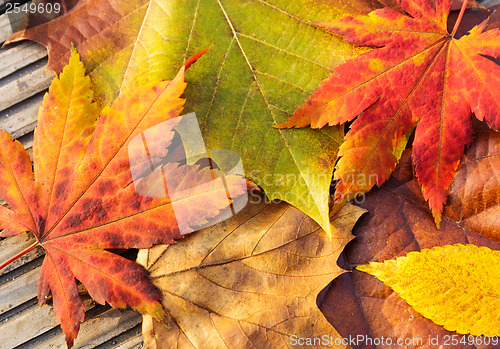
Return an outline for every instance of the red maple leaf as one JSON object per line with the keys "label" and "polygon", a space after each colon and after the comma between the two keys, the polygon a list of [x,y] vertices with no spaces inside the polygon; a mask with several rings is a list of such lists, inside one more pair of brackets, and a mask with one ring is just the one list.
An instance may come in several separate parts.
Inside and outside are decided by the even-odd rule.
{"label": "red maple leaf", "polygon": [[[226,189],[235,197],[245,192],[245,182],[241,177],[229,175],[224,178],[226,186],[222,188],[214,178],[218,171],[196,166],[173,163],[157,166],[167,154],[174,135],[174,121],[148,144],[152,153],[148,161],[135,163],[134,169],[139,175],[134,179],[129,165],[140,156],[139,147],[129,147],[131,140],[144,137],[145,131],[166,120],[177,121],[185,101],[180,98],[186,86],[183,67],[174,79],[151,84],[130,95],[121,96],[97,118],[90,81],[84,74],[84,67],[74,49],[70,62],[52,84],[42,103],[34,138],[33,155],[34,173],[29,155],[20,143],[12,140],[12,135],[0,130],[0,195],[11,207],[0,206],[0,228],[5,229],[0,236],[14,235],[27,231],[33,233],[37,241],[29,248],[0,266],[2,268],[11,261],[39,245],[45,249],[45,255],[38,281],[38,298],[40,304],[44,304],[52,292],[54,312],[65,334],[68,346],[72,345],[85,314],[85,307],[78,293],[76,279],[84,285],[93,299],[102,305],[106,302],[115,307],[129,306],[160,319],[165,315],[159,300],[162,295],[149,280],[143,267],[109,251],[109,249],[146,248],[159,243],[169,244],[182,237],[181,232],[189,232],[216,216],[230,204]],[[140,187],[168,184],[168,193],[162,197],[147,197],[138,194]],[[192,202],[203,200],[203,207]],[[150,174],[141,167],[151,167]],[[199,54],[185,64],[191,64]]]}
{"label": "red maple leaf", "polygon": [[399,4],[409,15],[404,15],[390,8],[377,9],[366,16],[346,17],[334,22],[321,22],[322,26],[344,36],[345,40],[358,45],[376,48],[351,60],[337,68],[288,120],[276,127],[282,128],[310,126],[316,128],[344,123],[355,119],[339,151],[341,158],[337,165],[334,179],[338,180],[335,200],[357,196],[386,181],[394,169],[414,128],[413,159],[418,179],[438,226],[449,187],[465,148],[472,140],[472,124],[471,113],[494,129],[499,129],[500,123],[500,67],[489,58],[500,56],[500,33],[498,29],[485,31],[486,22],[474,27],[469,34],[458,39],[453,38],[467,3],[466,1],[452,33],[447,32],[447,19],[451,4],[449,0],[400,0]]}

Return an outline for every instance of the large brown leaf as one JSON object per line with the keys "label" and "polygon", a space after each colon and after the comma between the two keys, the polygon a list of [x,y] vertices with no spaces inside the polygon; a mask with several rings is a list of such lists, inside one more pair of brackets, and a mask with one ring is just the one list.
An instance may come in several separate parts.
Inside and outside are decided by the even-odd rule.
{"label": "large brown leaf", "polygon": [[498,132],[489,131],[478,125],[476,132],[477,139],[466,153],[463,165],[457,173],[453,183],[444,215],[460,223],[461,226],[481,234],[495,241],[500,243],[500,179],[499,175],[500,171],[500,136]]}
{"label": "large brown leaf", "polygon": [[171,316],[169,327],[148,316],[144,319],[143,332],[145,344],[149,348],[282,348],[300,344],[300,339],[326,336],[332,339],[316,347],[331,347],[331,343],[340,338],[334,328],[328,324],[316,305],[317,294],[333,279],[344,272],[336,263],[339,255],[345,245],[352,237],[351,228],[364,210],[348,204],[332,219],[332,229],[336,238],[331,242],[324,231],[314,221],[299,210],[287,204],[265,203],[263,197],[252,194],[250,202],[245,209],[230,219],[211,228],[200,231],[171,246],[157,246],[149,250],[142,250],[138,259],[150,272],[153,283],[162,291],[162,303]]}
{"label": "large brown leaf", "polygon": [[[371,261],[380,262],[421,249],[460,243],[484,246],[500,251],[500,181],[498,177],[500,170],[500,135],[481,125],[475,125],[477,140],[466,152],[451,188],[451,193],[445,211],[441,229],[437,230],[433,223],[432,214],[426,206],[413,175],[409,150],[406,151],[393,177],[386,184],[367,195],[361,206],[369,211],[360,221],[353,232],[357,238],[347,246],[342,257],[342,264],[347,270]],[[428,338],[439,336],[439,345],[444,345],[445,335],[458,335],[454,332],[449,332],[417,313],[391,289],[370,275],[355,270],[351,273],[342,275],[334,281],[321,306],[326,317],[343,337],[365,335],[375,338],[423,338],[423,346],[410,344],[409,348],[437,348],[428,342]],[[373,348],[378,347],[361,340],[354,348]],[[455,348],[474,348],[473,344],[459,344]],[[477,345],[481,348],[491,348],[495,346]],[[392,346],[377,346],[386,349]]]}

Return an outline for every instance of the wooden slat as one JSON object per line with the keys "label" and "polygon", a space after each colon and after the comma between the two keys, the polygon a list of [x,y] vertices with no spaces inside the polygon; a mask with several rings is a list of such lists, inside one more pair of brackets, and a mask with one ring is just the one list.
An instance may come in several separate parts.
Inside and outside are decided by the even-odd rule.
{"label": "wooden slat", "polygon": [[[123,332],[125,330],[131,329],[142,321],[142,316],[136,312],[130,309],[118,309],[114,308],[104,313],[83,323],[81,327],[77,338],[74,345],[74,349],[83,348],[93,348],[100,344],[109,340]],[[62,333],[38,346],[35,348],[64,348],[65,346],[64,336]]]}
{"label": "wooden slat", "polygon": [[1,314],[18,306],[25,302],[35,298],[37,295],[37,290],[36,285],[40,269],[40,267],[26,273],[21,276],[16,278],[10,282],[1,286],[0,287],[0,314]]}
{"label": "wooden slat", "polygon": [[35,133],[31,132],[23,136],[18,139],[28,152],[31,158],[32,158],[32,150],[34,134]]}
{"label": "wooden slat", "polygon": [[115,347],[115,349],[139,349],[143,348],[143,341],[142,334],[139,334],[134,337],[122,343]]}
{"label": "wooden slat", "polygon": [[28,134],[33,131],[36,125],[38,110],[43,98],[43,94],[51,82],[55,74],[45,71],[46,57],[47,53],[45,48],[41,45],[27,41],[22,43],[10,45],[0,50],[0,129],[7,131],[12,134],[14,138],[18,138]]}
{"label": "wooden slat", "polygon": [[0,112],[0,129],[9,132],[16,139],[33,131],[37,123],[38,110],[41,104],[43,98],[42,94],[29,98],[23,101],[22,105],[9,111],[4,113]]}
{"label": "wooden slat", "polygon": [[41,307],[35,307],[15,318],[11,319],[7,322],[0,325],[0,337],[2,341],[2,347],[7,348],[13,348],[22,344],[28,340],[46,332],[57,326],[53,308],[49,306],[43,306]]}
{"label": "wooden slat", "polygon": [[[1,348],[13,348],[17,346],[23,345],[28,342],[33,341],[33,339],[46,333],[51,333],[53,329],[58,329],[57,333],[61,332],[56,320],[52,306],[44,305],[40,307],[36,304],[16,314],[12,315],[6,319],[4,323],[0,324],[0,328]],[[91,300],[87,298],[84,301],[86,309],[92,309],[96,304]],[[56,346],[53,348],[64,348],[65,346]],[[49,338],[52,340],[53,336]],[[84,327],[82,323],[82,328]]]}
{"label": "wooden slat", "polygon": [[9,18],[7,14],[4,14],[0,15],[0,43],[3,43],[11,34],[12,36],[12,27],[10,23]]}
{"label": "wooden slat", "polygon": [[9,107],[27,98],[48,88],[55,75],[52,71],[45,71],[45,67],[42,66],[27,74],[0,87],[0,110],[4,110]]}
{"label": "wooden slat", "polygon": [[12,44],[0,50],[0,79],[1,79],[28,65],[33,63],[47,56],[47,51],[45,47],[37,43],[29,41],[25,41],[18,44]]}
{"label": "wooden slat", "polygon": [[21,24],[22,20],[22,16],[2,14],[0,17],[0,43],[3,43],[5,41],[12,35],[13,31],[13,27],[16,28]]}
{"label": "wooden slat", "polygon": [[[0,262],[6,261],[11,257],[22,251],[26,248],[30,246],[35,240],[35,238],[27,233],[23,233],[16,236],[7,238],[0,241]],[[25,264],[37,258],[43,254],[43,249],[39,248],[31,251],[10,264],[5,268],[0,271],[0,276],[1,276],[15,269],[20,267]]]}

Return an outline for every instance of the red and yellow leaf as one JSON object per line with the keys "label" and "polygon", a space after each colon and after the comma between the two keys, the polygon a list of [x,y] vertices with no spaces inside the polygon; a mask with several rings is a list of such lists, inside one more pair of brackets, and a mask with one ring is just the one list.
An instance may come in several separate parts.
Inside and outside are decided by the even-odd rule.
{"label": "red and yellow leaf", "polygon": [[[45,210],[56,205],[62,206],[60,194],[68,189],[72,183],[68,178],[77,174],[76,170],[86,152],[88,143],[94,129],[98,111],[93,99],[94,95],[91,86],[90,78],[86,76],[83,65],[79,60],[79,56],[74,54],[58,79],[54,79],[51,85],[49,94],[46,95],[39,111],[39,119],[35,134],[33,150],[35,177],[36,181],[41,185],[41,194],[40,201],[46,203]],[[44,217],[48,216],[46,211]]]}
{"label": "red and yellow leaf", "polygon": [[[230,191],[233,197],[245,193],[245,181],[236,176],[225,176],[226,186],[221,188],[213,178],[217,171],[209,168],[200,169],[198,165],[152,164],[157,167],[150,175],[141,177],[134,183],[129,162],[138,155],[127,147],[130,141],[151,127],[166,120],[177,118],[162,130],[162,155],[167,154],[184,101],[181,97],[186,86],[183,67],[173,80],[154,83],[143,87],[133,94],[125,94],[104,110],[98,119],[89,80],[85,75],[83,65],[74,49],[69,64],[54,81],[42,104],[34,142],[34,177],[29,156],[19,142],[13,142],[11,136],[4,132],[0,133],[0,169],[4,175],[0,181],[0,194],[12,208],[0,209],[0,222],[7,232],[3,235],[13,235],[26,231],[32,232],[46,253],[38,283],[39,304],[44,304],[52,292],[55,314],[66,336],[67,343],[70,347],[78,332],[85,308],[78,294],[76,280],[81,282],[95,301],[118,307],[129,306],[160,320],[165,312],[159,302],[161,294],[147,278],[147,271],[141,266],[106,250],[112,249],[147,248],[160,243],[169,244],[216,216],[230,204],[225,188]],[[138,194],[137,187],[146,181],[153,183],[159,177],[170,189],[161,197],[146,197]],[[205,201],[202,209],[193,204],[194,197]]]}
{"label": "red and yellow leaf", "polygon": [[385,8],[371,12],[368,16],[346,17],[337,21],[319,23],[324,27],[344,36],[345,40],[358,45],[378,48],[359,56],[338,67],[294,114],[291,118],[277,127],[281,128],[310,126],[314,128],[354,121],[339,152],[340,157],[334,177],[338,181],[336,198],[357,196],[386,181],[395,167],[410,136],[415,128],[413,159],[424,196],[428,200],[437,224],[439,224],[448,189],[465,147],[472,141],[472,125],[471,112],[494,129],[500,128],[500,91],[497,87],[500,82],[500,67],[488,58],[500,56],[500,33],[497,29],[485,31],[485,23],[475,27],[466,35],[457,40],[447,30],[447,19],[452,3],[446,0],[401,0],[400,5],[410,16]]}
{"label": "red and yellow leaf", "polygon": [[38,189],[34,183],[31,160],[21,143],[13,140],[11,135],[4,131],[0,131],[0,171],[2,174],[0,177],[0,197],[4,199],[9,205],[11,209],[2,206],[0,210],[0,228],[4,229],[1,236],[7,236],[26,231],[34,231],[36,228],[38,207],[37,202],[38,194],[37,196]]}

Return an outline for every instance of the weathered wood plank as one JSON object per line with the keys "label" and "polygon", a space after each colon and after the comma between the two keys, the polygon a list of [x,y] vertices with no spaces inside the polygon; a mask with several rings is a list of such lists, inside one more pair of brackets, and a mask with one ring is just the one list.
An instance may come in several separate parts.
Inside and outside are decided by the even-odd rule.
{"label": "weathered wood plank", "polygon": [[9,18],[7,14],[4,14],[0,15],[0,43],[4,42],[12,33],[12,27]]}
{"label": "weathered wood plank", "polygon": [[33,131],[36,127],[39,108],[43,99],[43,95],[40,94],[29,98],[23,101],[23,103],[17,107],[11,108],[11,110],[4,112],[0,112],[0,129],[9,132],[16,139],[25,135]]}
{"label": "weathered wood plank", "polygon": [[[115,308],[107,311],[94,318],[88,320],[83,323],[80,329],[78,336],[75,341],[74,349],[93,348],[109,340],[127,330],[134,327],[142,321],[142,316],[134,310],[128,309],[119,309]],[[64,334],[60,334],[50,340],[43,343],[35,348],[65,348]]]}
{"label": "weathered wood plank", "polygon": [[26,150],[29,152],[31,159],[32,157],[32,151],[34,136],[34,132],[31,132],[19,138],[18,141],[21,142]]}
{"label": "weathered wood plank", "polygon": [[[7,322],[0,324],[0,335],[2,348],[13,348],[23,344],[55,328],[59,328],[56,320],[52,306],[46,305],[40,307],[37,305],[9,318]],[[84,300],[84,304],[87,310],[95,306],[95,303],[91,300],[87,298]],[[67,346],[56,346],[56,348],[64,348]]]}
{"label": "weathered wood plank", "polygon": [[[12,34],[13,30],[12,31],[13,25],[16,29],[21,23],[22,21],[22,16],[15,16],[15,17],[11,15],[10,17],[6,14],[2,14],[0,17],[0,43],[2,43],[8,39]],[[12,24],[11,22],[12,19]]]}
{"label": "weathered wood plank", "polygon": [[36,285],[39,273],[41,268],[40,267],[26,273],[10,282],[0,286],[0,294],[2,295],[0,298],[0,314],[1,314],[22,304],[27,301],[37,297],[37,290]]}
{"label": "weathered wood plank", "polygon": [[53,308],[48,306],[44,306],[40,307],[35,307],[15,318],[5,323],[0,325],[0,338],[2,338],[2,347],[7,348],[13,348],[22,344],[28,340],[48,331],[57,326]]}
{"label": "weathered wood plank", "polygon": [[47,56],[47,51],[45,47],[37,43],[29,41],[25,41],[18,44],[12,44],[0,50],[0,79],[13,73],[18,70]]}
{"label": "weathered wood plank", "polygon": [[138,335],[116,346],[115,349],[141,349],[143,346],[143,341],[142,334],[138,334]]}
{"label": "weathered wood plank", "polygon": [[45,67],[42,66],[27,74],[0,87],[0,110],[3,110],[48,88],[55,75],[52,71],[45,71]]}
{"label": "weathered wood plank", "polygon": [[[16,236],[7,238],[1,241],[0,242],[0,262],[6,261],[11,257],[22,251],[31,245],[35,242],[35,238],[27,233],[23,233]],[[5,274],[25,264],[26,263],[35,259],[44,254],[42,248],[38,248],[33,250],[21,257],[16,260],[0,271],[0,276]]]}

